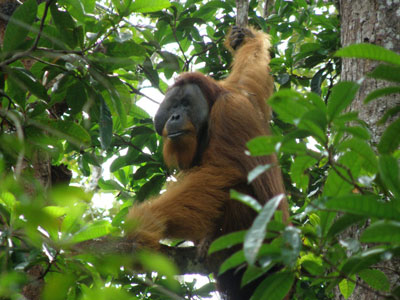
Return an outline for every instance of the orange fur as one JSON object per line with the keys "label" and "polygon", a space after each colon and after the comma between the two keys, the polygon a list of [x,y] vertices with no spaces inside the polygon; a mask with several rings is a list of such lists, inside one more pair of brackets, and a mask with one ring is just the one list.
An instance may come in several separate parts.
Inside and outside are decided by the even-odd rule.
{"label": "orange fur", "polygon": [[[164,156],[168,165],[178,165],[181,171],[177,182],[170,185],[165,193],[145,203],[133,207],[129,212],[128,220],[137,219],[139,223],[138,227],[129,233],[135,240],[139,240],[148,247],[157,248],[159,238],[180,238],[198,242],[205,239],[212,239],[225,233],[249,227],[254,217],[254,212],[236,201],[230,199],[229,194],[230,188],[253,195],[262,204],[277,194],[284,193],[281,173],[274,155],[263,157],[251,157],[245,154],[246,144],[251,138],[269,134],[270,109],[266,104],[266,99],[272,94],[273,80],[269,73],[269,38],[266,34],[250,29],[254,36],[246,38],[244,42],[234,53],[234,60],[229,78],[218,82],[199,73],[185,73],[178,78],[174,86],[179,86],[188,83],[198,84],[211,108],[208,128],[209,140],[197,166],[190,167],[197,148],[196,136],[190,134],[176,142],[164,138]],[[247,173],[259,164],[274,163],[274,167],[251,183],[247,184]],[[285,220],[288,220],[287,202],[283,202],[281,206]]]}
{"label": "orange fur", "polygon": [[170,168],[188,169],[190,166],[196,154],[197,146],[197,141],[196,132],[194,127],[192,123],[188,122],[184,128],[181,128],[189,133],[174,140],[167,138],[168,133],[165,127],[163,133],[163,155],[166,165]]}

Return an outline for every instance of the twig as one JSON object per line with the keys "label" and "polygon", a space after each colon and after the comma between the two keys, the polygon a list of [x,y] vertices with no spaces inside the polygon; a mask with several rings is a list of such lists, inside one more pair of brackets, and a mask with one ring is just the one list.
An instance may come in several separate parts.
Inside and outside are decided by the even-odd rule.
{"label": "twig", "polygon": [[37,57],[32,55],[30,55],[26,56],[34,60],[39,62],[53,67],[58,68],[66,72],[69,72],[67,71],[69,70],[64,67],[63,66],[48,62]]}
{"label": "twig", "polygon": [[125,85],[126,85],[131,89],[131,93],[133,93],[141,96],[146,98],[152,102],[159,105],[161,103],[144,94],[140,91],[131,85],[130,83],[123,81]]}
{"label": "twig", "polygon": [[169,299],[178,300],[183,300],[186,298],[183,298],[167,289],[162,286],[157,284],[153,282],[148,278],[144,278],[143,281],[143,283],[157,290],[166,296],[168,296]]}
{"label": "twig", "polygon": [[[178,45],[181,52],[185,61],[184,66],[184,67],[188,65],[188,63],[187,65],[188,60],[182,47],[180,43],[176,34],[176,23],[177,21],[175,17],[174,22],[175,23],[171,26],[172,28],[172,32],[175,40]],[[183,71],[188,71],[188,69],[184,70],[186,69],[183,69]]]}
{"label": "twig", "polygon": [[41,21],[37,36],[33,44],[28,50],[21,52],[15,54],[15,55],[8,59],[4,61],[0,64],[0,68],[2,68],[18,60],[19,59],[29,55],[32,52],[36,50],[44,27],[44,23],[47,16],[48,10],[53,0],[48,0],[50,1],[46,1],[46,3],[43,15]]}
{"label": "twig", "polygon": [[121,136],[115,133],[114,132],[114,136],[118,137],[123,143],[123,144],[131,147],[136,150],[142,154],[148,159],[154,162],[157,162],[157,160],[156,160],[148,154],[144,152],[142,152],[144,151],[129,141],[127,141]]}
{"label": "twig", "polygon": [[214,41],[206,47],[201,51],[192,55],[187,62],[186,61],[183,70],[188,70],[189,66],[189,65],[196,56],[199,56],[209,51],[210,50],[222,40],[224,39],[224,36],[218,39],[219,40]]}

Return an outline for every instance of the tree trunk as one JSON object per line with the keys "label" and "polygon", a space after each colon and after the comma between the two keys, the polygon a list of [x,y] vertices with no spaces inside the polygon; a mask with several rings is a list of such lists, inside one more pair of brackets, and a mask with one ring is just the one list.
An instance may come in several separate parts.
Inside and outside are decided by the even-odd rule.
{"label": "tree trunk", "polygon": [[[369,43],[381,46],[385,48],[396,52],[400,52],[400,5],[399,1],[363,0],[340,0],[341,30],[341,42],[343,47],[356,43]],[[371,102],[367,105],[362,104],[365,98],[371,91],[389,85],[385,82],[367,78],[363,82],[356,98],[352,105],[351,110],[356,110],[360,112],[359,116],[362,120],[366,121],[371,131],[373,143],[376,143],[379,139],[386,126],[377,126],[376,122],[383,116],[384,112],[393,107],[400,104],[400,99],[398,94],[381,98]],[[342,64],[342,71],[341,75],[342,81],[358,81],[374,68],[376,67],[377,63],[373,61],[352,59],[343,59]]]}
{"label": "tree trunk", "polygon": [[[341,42],[343,47],[356,43],[368,43],[375,44],[396,52],[400,52],[400,5],[399,1],[365,0],[340,0],[341,32]],[[379,81],[369,78],[365,78],[356,97],[351,106],[350,110],[359,111],[359,117],[368,124],[371,133],[373,145],[378,142],[384,130],[392,120],[388,120],[384,125],[378,126],[377,122],[387,110],[395,106],[400,105],[400,98],[398,94],[384,97],[375,100],[366,105],[363,104],[363,100],[371,91],[388,85],[387,82]],[[357,82],[361,79],[377,65],[377,63],[369,60],[343,59],[341,78],[344,81],[353,81]],[[391,260],[376,266],[387,275],[392,285],[399,281],[400,260]],[[369,300],[382,299],[373,292],[366,289],[357,284],[353,294],[347,299],[354,300]],[[358,238],[361,232],[360,228],[353,228],[354,231],[345,233],[343,238],[355,236]],[[335,299],[344,299],[338,288],[335,291]]]}

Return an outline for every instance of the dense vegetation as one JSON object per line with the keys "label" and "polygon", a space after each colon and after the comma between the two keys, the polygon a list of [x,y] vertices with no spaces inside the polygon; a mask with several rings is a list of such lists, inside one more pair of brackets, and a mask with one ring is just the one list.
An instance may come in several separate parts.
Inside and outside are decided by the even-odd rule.
{"label": "dense vegetation", "polygon": [[[114,255],[100,256],[72,251],[76,243],[107,235],[120,236],[123,218],[134,201],[142,201],[160,192],[170,174],[163,164],[159,137],[154,132],[151,116],[136,103],[154,102],[150,86],[163,94],[174,76],[183,71],[196,69],[217,79],[226,76],[231,58],[222,45],[224,36],[235,21],[235,1],[203,1],[189,0],[183,3],[160,0],[115,0],[102,2],[70,0],[36,2],[27,0],[15,10],[8,22],[0,56],[0,299],[18,299],[33,286],[44,286],[42,299],[194,299],[206,296],[215,289],[211,284],[198,289],[194,283],[175,276],[178,272],[171,262],[159,254],[137,252],[133,255]],[[355,111],[347,111],[360,85],[353,82],[340,82],[340,57],[354,57],[377,60],[383,62],[368,76],[393,82],[392,86],[372,92],[365,101],[379,101],[380,96],[400,91],[400,56],[375,45],[355,45],[340,50],[339,21],[336,9],[329,1],[277,0],[266,18],[261,17],[261,3],[250,1],[249,23],[270,33],[273,45],[272,73],[275,77],[277,93],[268,101],[274,110],[273,135],[249,141],[248,147],[251,155],[278,154],[283,171],[294,227],[281,225],[271,211],[274,201],[260,208],[247,197],[231,191],[233,197],[252,206],[261,213],[250,231],[234,233],[212,244],[211,253],[244,241],[244,247],[221,266],[223,272],[247,261],[248,267],[243,282],[248,283],[278,264],[285,265],[283,270],[262,282],[254,295],[253,299],[281,299],[294,283],[294,299],[331,299],[333,287],[338,286],[344,297],[351,295],[357,277],[361,279],[363,287],[400,300],[400,287],[391,288],[387,276],[375,265],[400,256],[400,186],[399,167],[400,119],[389,125],[377,144],[371,144],[371,133]],[[92,195],[106,192],[114,195],[111,209],[92,205]],[[353,238],[342,239],[340,234],[355,224],[364,229]],[[399,112],[398,106],[384,114],[381,124]],[[250,180],[270,166],[260,166],[248,175]],[[134,275],[132,266],[142,264],[140,275]],[[266,234],[272,241],[270,245],[261,244]]]}

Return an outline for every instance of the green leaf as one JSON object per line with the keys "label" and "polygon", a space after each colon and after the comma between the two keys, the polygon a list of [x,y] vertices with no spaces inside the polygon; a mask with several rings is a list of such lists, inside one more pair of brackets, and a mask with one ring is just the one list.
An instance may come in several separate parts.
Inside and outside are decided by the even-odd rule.
{"label": "green leaf", "polygon": [[319,95],[321,95],[321,86],[323,79],[323,75],[325,71],[325,69],[322,69],[317,72],[316,72],[311,81],[310,88],[311,86],[311,91]]}
{"label": "green leaf", "polygon": [[334,237],[352,225],[356,223],[358,223],[365,220],[366,218],[365,216],[361,216],[352,214],[344,214],[344,215],[337,219],[334,224],[330,227],[328,234],[327,233],[328,238],[332,238]]}
{"label": "green leaf", "polygon": [[[345,299],[348,299],[351,295],[353,292],[355,288],[355,282],[345,279],[343,279],[339,284],[339,288],[341,293]],[[355,276],[354,279],[355,280],[356,280]]]}
{"label": "green leaf", "polygon": [[57,218],[62,216],[68,213],[68,209],[66,207],[56,206],[47,206],[42,210],[48,214],[53,217]]}
{"label": "green leaf", "polygon": [[112,227],[110,223],[106,221],[98,221],[94,223],[86,226],[72,236],[72,237],[69,241],[72,243],[77,243],[101,237],[108,234],[112,231]]}
{"label": "green leaf", "polygon": [[147,13],[154,12],[170,7],[171,5],[170,1],[166,0],[135,0],[133,4],[131,6],[133,12]]}
{"label": "green leaf", "polygon": [[172,53],[165,51],[161,51],[160,53],[163,58],[163,61],[157,65],[157,69],[163,68],[174,71],[180,71],[179,57],[176,55]]}
{"label": "green leaf", "polygon": [[278,300],[284,299],[284,298],[289,292],[294,282],[294,274],[289,272],[280,272],[282,273],[277,273],[267,277],[262,283],[260,283],[254,293],[250,299],[251,300],[269,299]]}
{"label": "green leaf", "polygon": [[243,250],[239,250],[232,255],[221,264],[218,275],[220,275],[231,269],[236,267],[244,263],[245,262],[245,258]]}
{"label": "green leaf", "polygon": [[73,144],[77,147],[80,147],[84,145],[89,145],[91,141],[90,136],[86,130],[81,126],[73,121],[53,120],[48,119],[48,120],[37,122],[33,120],[30,121],[34,126],[42,129],[47,131],[57,137],[64,139]]}
{"label": "green leaf", "polygon": [[249,172],[247,179],[248,179],[248,183],[250,183],[260,175],[262,174],[271,168],[272,166],[271,164],[267,164],[265,165],[260,165],[255,168]]}
{"label": "green leaf", "polygon": [[[352,191],[353,185],[348,182],[348,181],[352,182],[347,171],[337,165],[336,169],[330,169],[328,175],[324,188],[323,193],[326,196],[334,196],[343,195],[348,193]],[[353,152],[350,151],[345,153],[340,157],[338,162],[343,166],[346,166],[348,170],[350,170],[354,178],[358,178],[361,168],[361,164],[363,161],[363,159]],[[339,171],[340,175],[337,174]],[[346,178],[347,180],[342,179]]]}
{"label": "green leaf", "polygon": [[371,173],[375,173],[377,170],[377,161],[376,156],[374,152],[370,146],[363,140],[356,138],[352,138],[341,143],[338,147],[339,150],[342,151],[345,149],[349,149],[365,159],[365,163],[363,163],[364,169],[371,172]]}
{"label": "green leaf", "polygon": [[269,155],[278,151],[277,146],[277,145],[281,140],[282,138],[278,136],[261,136],[254,138],[247,143],[246,145],[249,150],[250,150],[250,154],[253,156],[262,156]]}
{"label": "green leaf", "polygon": [[152,84],[153,87],[159,89],[159,78],[158,74],[154,69],[151,60],[148,58],[146,58],[144,63],[143,64],[143,70],[146,76]]}
{"label": "green leaf", "polygon": [[314,138],[322,144],[325,144],[327,139],[326,135],[327,123],[326,114],[325,116],[324,112],[318,109],[313,109],[309,111],[308,111],[303,115],[299,124],[298,123],[298,128],[306,130],[310,132]]}
{"label": "green leaf", "polygon": [[364,100],[364,104],[368,103],[373,100],[381,97],[395,93],[400,93],[400,87],[396,86],[389,86],[391,87],[387,87],[379,89],[372,91]]}
{"label": "green leaf", "polygon": [[328,119],[330,122],[336,118],[339,114],[349,106],[353,100],[358,90],[359,85],[353,82],[340,82],[332,88],[332,91],[328,101],[327,109]]}
{"label": "green leaf", "polygon": [[305,268],[310,274],[315,275],[319,275],[323,274],[325,270],[322,259],[318,257],[311,253],[308,254],[304,255],[303,255],[300,260],[301,266]]}
{"label": "green leaf", "polygon": [[72,49],[73,49],[77,46],[78,42],[77,32],[75,31],[76,25],[74,20],[71,16],[68,11],[62,11],[58,9],[55,1],[50,7],[50,9],[53,21],[57,28],[60,34],[60,38]]}
{"label": "green leaf", "polygon": [[381,248],[368,250],[354,256],[349,257],[344,263],[341,268],[342,272],[347,275],[351,275],[359,272],[379,262],[384,259],[384,254],[386,250]]}
{"label": "green leaf", "polygon": [[347,124],[345,125],[340,125],[338,129],[338,132],[343,132],[351,134],[352,136],[356,138],[360,138],[364,140],[369,140],[371,137],[369,132],[365,127],[357,126],[348,126]]}
{"label": "green leaf", "polygon": [[234,199],[239,201],[245,204],[250,207],[257,212],[260,212],[262,209],[262,207],[256,199],[248,195],[240,193],[234,190],[230,190],[230,195],[231,199]]}
{"label": "green leaf", "polygon": [[254,265],[259,251],[262,244],[265,239],[268,224],[274,214],[275,211],[284,197],[285,195],[281,194],[274,197],[267,202],[264,206],[259,214],[254,221],[251,227],[248,231],[245,237],[244,246],[244,252],[246,259],[249,263],[249,264]]}
{"label": "green leaf", "polygon": [[388,119],[395,116],[400,113],[400,105],[398,105],[386,111],[384,115],[382,117],[377,123],[377,125],[382,125],[386,123]]}
{"label": "green leaf", "polygon": [[237,232],[233,232],[220,237],[213,241],[209,248],[208,253],[209,254],[222,250],[230,248],[234,246],[243,242],[246,232],[247,231],[239,231]]}
{"label": "green leaf", "polygon": [[49,97],[45,88],[34,76],[31,72],[23,68],[17,67],[11,67],[9,74],[9,80],[13,81],[15,85],[19,87],[20,89],[28,91],[33,94],[39,98],[44,100],[49,101]]}
{"label": "green leaf", "polygon": [[371,44],[363,43],[361,44],[355,44],[341,49],[336,52],[334,56],[345,57],[359,58],[375,60],[400,65],[400,56],[394,52],[377,45]]}
{"label": "green leaf", "polygon": [[381,291],[388,292],[390,289],[390,283],[387,277],[382,271],[375,269],[366,269],[359,272],[358,276],[374,289]]}
{"label": "green leaf", "polygon": [[377,148],[381,154],[388,154],[398,149],[400,142],[400,119],[397,119],[388,126],[382,135],[382,136]]}
{"label": "green leaf", "polygon": [[155,271],[159,273],[164,276],[171,277],[175,276],[179,273],[177,267],[164,255],[160,253],[148,252],[143,252],[145,251],[139,253],[139,260],[148,271]]}
{"label": "green leaf", "polygon": [[102,96],[98,95],[101,101],[100,106],[100,118],[99,122],[100,134],[100,140],[101,146],[103,150],[107,150],[109,147],[111,143],[113,130],[113,122],[112,120],[110,111]]}
{"label": "green leaf", "polygon": [[308,186],[309,182],[309,176],[305,171],[312,166],[317,163],[317,160],[309,156],[297,156],[294,161],[291,165],[290,171],[290,175],[291,177],[293,182],[297,184],[295,185],[304,192],[307,191]]}
{"label": "green leaf", "polygon": [[279,116],[283,121],[293,124],[297,124],[300,120],[300,119],[307,110],[307,108],[301,100],[305,101],[303,95],[297,92],[290,90],[286,89],[282,89],[273,95],[268,101],[269,104],[272,108]]}
{"label": "green leaf", "polygon": [[140,57],[145,55],[146,53],[146,49],[142,46],[138,44],[133,41],[129,40],[121,43],[119,42],[114,42],[104,43],[104,46],[106,50],[105,54],[109,56],[118,57],[125,57],[136,56]]}
{"label": "green leaf", "polygon": [[398,161],[394,157],[387,155],[382,155],[379,159],[379,173],[385,186],[394,194],[398,201],[400,201],[400,185],[399,170]]}
{"label": "green leaf", "polygon": [[6,52],[10,52],[18,49],[21,44],[24,43],[26,38],[32,27],[32,25],[35,20],[37,12],[37,4],[36,0],[28,0],[18,7],[14,12],[8,22],[4,35],[3,46],[3,50]]}
{"label": "green leaf", "polygon": [[[360,242],[371,243],[387,243],[396,244],[400,245],[400,222],[392,221],[378,221],[374,223],[363,232],[360,238]],[[398,210],[396,213],[399,214]]]}
{"label": "green leaf", "polygon": [[83,107],[87,100],[87,95],[86,93],[84,84],[80,81],[76,80],[72,85],[68,87],[65,98],[68,105],[71,109],[71,114],[75,115],[76,114],[80,112],[82,112]]}
{"label": "green leaf", "polygon": [[244,286],[258,278],[267,272],[268,271],[264,269],[259,267],[253,266],[248,266],[246,269],[245,273],[243,275],[241,282],[241,287],[245,287]]}
{"label": "green leaf", "polygon": [[383,202],[379,201],[377,196],[373,195],[364,195],[350,194],[345,196],[340,197],[336,197],[328,200],[325,204],[326,208],[345,212],[357,215],[360,215],[368,217],[373,217],[385,219],[400,220],[400,212],[396,208],[393,202]]}
{"label": "green leaf", "polygon": [[400,67],[396,66],[384,65],[378,65],[372,72],[368,73],[368,76],[377,79],[381,79],[393,82],[400,83]]}
{"label": "green leaf", "polygon": [[162,174],[156,174],[147,182],[142,186],[136,194],[136,196],[137,200],[142,201],[143,201],[151,196],[158,195],[165,181],[165,176]]}
{"label": "green leaf", "polygon": [[285,265],[289,267],[289,268],[293,268],[296,264],[298,256],[299,256],[302,245],[302,241],[300,235],[300,231],[299,229],[292,226],[287,226],[284,231],[283,234],[282,239],[283,243],[282,254],[282,259]]}

